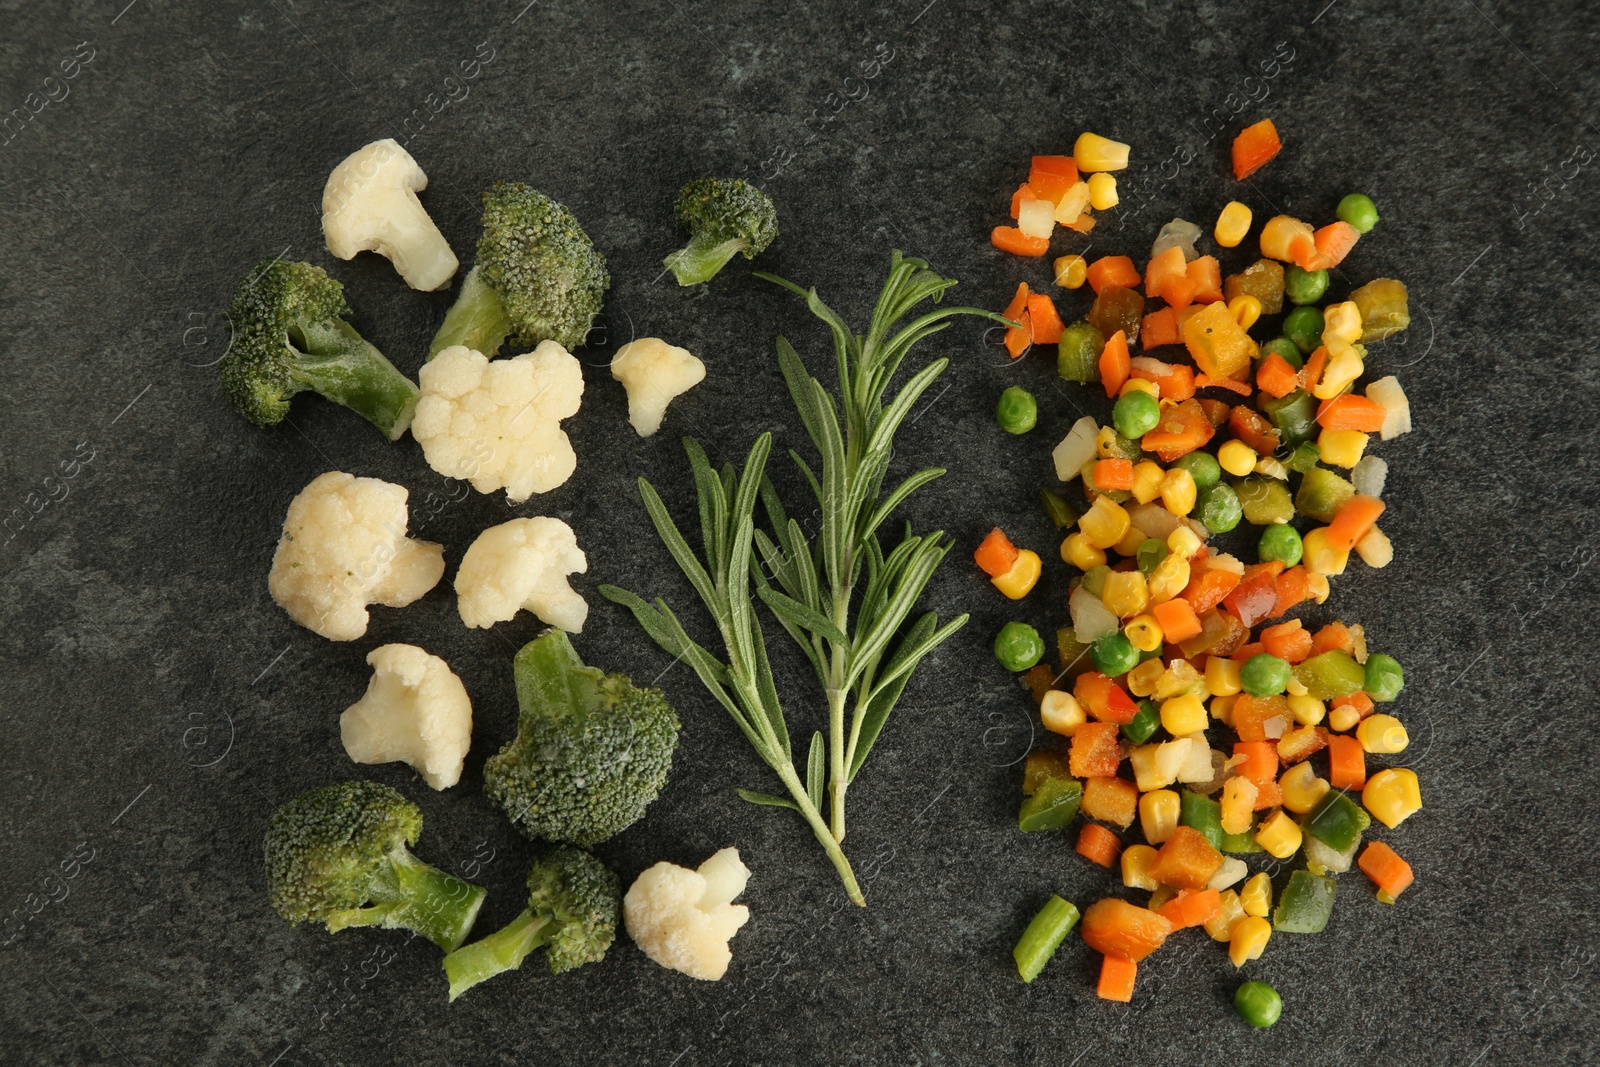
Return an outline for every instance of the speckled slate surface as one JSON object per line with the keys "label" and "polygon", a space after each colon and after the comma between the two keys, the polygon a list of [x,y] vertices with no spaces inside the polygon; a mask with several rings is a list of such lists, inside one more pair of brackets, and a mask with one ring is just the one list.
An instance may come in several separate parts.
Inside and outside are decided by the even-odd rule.
{"label": "speckled slate surface", "polygon": [[[1598,11],[1588,5],[1503,3],[1166,5],[939,1],[895,4],[335,4],[295,1],[28,3],[0,2],[0,114],[17,110],[0,146],[0,328],[8,360],[0,428],[0,751],[1,1061],[10,1064],[1122,1064],[1348,1063],[1498,1065],[1594,1062],[1596,973],[1593,645],[1595,499]],[[1223,164],[1230,131],[1264,113],[1278,121],[1289,147],[1242,192],[1252,207],[1327,218],[1338,195],[1360,185],[1379,201],[1384,220],[1348,263],[1351,280],[1393,274],[1410,282],[1416,325],[1373,357],[1411,390],[1417,432],[1386,446],[1396,564],[1380,575],[1353,564],[1330,604],[1409,668],[1401,705],[1429,807],[1392,836],[1419,875],[1400,907],[1385,908],[1351,875],[1323,936],[1278,938],[1250,973],[1278,985],[1289,1009],[1272,1032],[1247,1032],[1227,1004],[1237,978],[1217,947],[1191,934],[1147,962],[1131,1008],[1092,997],[1093,956],[1074,938],[1030,988],[1015,980],[1008,948],[1048,892],[1086,903],[1110,886],[1057,836],[1018,836],[1011,820],[1030,712],[985,646],[1012,611],[1045,628],[1061,617],[1062,568],[1019,610],[1004,605],[957,556],[934,584],[934,607],[974,610],[973,624],[923,671],[856,789],[850,846],[872,905],[851,909],[798,821],[739,803],[730,786],[772,788],[764,770],[698,686],[599,598],[580,646],[588,659],[668,686],[686,720],[674,777],[645,822],[601,849],[626,878],[661,857],[689,863],[734,842],[755,871],[733,971],[717,986],[662,971],[624,942],[604,964],[554,980],[532,968],[447,1007],[435,952],[389,934],[288,928],[265,907],[258,840],[271,808],[303,787],[354,773],[337,742],[337,712],[363,690],[367,649],[412,640],[447,658],[475,695],[478,739],[462,787],[434,795],[399,764],[369,770],[424,806],[423,856],[490,886],[484,930],[513,915],[527,849],[478,791],[482,760],[511,733],[510,652],[539,629],[526,615],[487,634],[462,628],[446,585],[406,611],[378,610],[366,639],[337,646],[294,626],[267,598],[264,577],[287,500],[315,474],[336,467],[409,487],[416,534],[445,543],[452,565],[475,532],[515,512],[570,520],[601,579],[687,601],[630,488],[640,472],[687,505],[681,432],[731,458],[763,427],[799,441],[771,356],[779,330],[824,367],[826,335],[794,300],[735,268],[703,294],[660,282],[672,191],[700,172],[749,173],[779,199],[785,231],[764,265],[810,284],[859,322],[895,245],[962,279],[959,297],[993,306],[1043,267],[994,254],[983,241],[1032,151],[1065,150],[1083,127],[1131,139],[1138,159],[1097,247],[1138,254],[1174,213],[1206,222],[1237,189]],[[357,145],[402,136],[433,180],[424,202],[464,259],[476,234],[476,193],[497,177],[524,179],[571,205],[609,258],[615,284],[587,368],[576,480],[515,510],[433,475],[410,440],[390,447],[353,415],[308,397],[276,432],[255,431],[223,406],[212,367],[228,339],[219,312],[240,273],[277,253],[329,265],[347,284],[359,329],[411,372],[450,297],[409,293],[381,259],[334,263],[320,244],[318,194],[330,167]],[[968,545],[996,521],[1026,544],[1052,541],[1031,499],[1054,441],[1090,399],[1034,358],[1009,366],[979,326],[964,322],[925,347],[952,358],[947,384],[902,434],[900,455],[951,469],[910,510]],[[616,343],[661,334],[705,356],[711,377],[674,407],[660,437],[636,439],[604,366]],[[1044,400],[1042,428],[1019,442],[993,428],[994,397],[1018,382]],[[792,723],[810,714],[804,675],[784,663]]]}

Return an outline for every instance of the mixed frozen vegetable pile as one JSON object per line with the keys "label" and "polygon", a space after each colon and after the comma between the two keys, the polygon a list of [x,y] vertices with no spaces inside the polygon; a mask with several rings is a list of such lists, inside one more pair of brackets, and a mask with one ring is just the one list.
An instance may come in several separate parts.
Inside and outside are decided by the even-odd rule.
{"label": "mixed frozen vegetable pile", "polygon": [[[1336,621],[1314,627],[1294,613],[1329,600],[1331,578],[1345,574],[1352,552],[1373,569],[1389,565],[1394,549],[1380,526],[1387,464],[1367,450],[1410,430],[1409,402],[1394,376],[1363,384],[1367,347],[1408,327],[1407,289],[1396,279],[1376,278],[1331,301],[1348,283],[1340,266],[1379,219],[1371,199],[1351,193],[1322,227],[1279,214],[1255,229],[1252,209],[1236,199],[1217,212],[1208,254],[1200,226],[1177,218],[1161,228],[1141,265],[1128,255],[1055,258],[1053,284],[1069,293],[1088,285],[1094,298],[1082,320],[1065,323],[1050,292],[1022,284],[1005,311],[1010,356],[1052,354],[1059,376],[1109,400],[1109,418],[1082,417],[1052,453],[1057,480],[1081,488],[1081,500],[1050,486],[1040,500],[1062,536],[1060,558],[1075,570],[1065,625],[1050,648],[1031,625],[1009,622],[994,640],[999,663],[1022,674],[1051,743],[1026,759],[1019,829],[1062,830],[1083,814],[1075,851],[1149,897],[1099,899],[1081,914],[1083,941],[1104,955],[1098,994],[1112,1000],[1131,1000],[1137,964],[1177,930],[1196,926],[1226,945],[1235,967],[1260,957],[1273,933],[1318,933],[1328,922],[1340,874],[1357,864],[1389,904],[1412,882],[1411,868],[1384,840],[1362,841],[1373,818],[1390,830],[1422,807],[1416,772],[1386,763],[1409,743],[1404,724],[1385,710],[1403,691],[1403,670],[1391,656],[1369,652],[1363,627]],[[1085,234],[1118,199],[1112,172],[1127,166],[1130,147],[1085,133],[1070,156],[1037,156],[1011,203],[1016,227],[996,227],[991,243],[1015,255],[1045,257],[1056,224]],[[1021,600],[1035,587],[1045,562],[996,528],[977,546],[974,559],[1004,596]],[[1015,948],[1019,972],[1031,982],[1080,916],[1073,904],[1053,896]],[[1244,129],[1233,146],[1234,175],[1241,180],[1276,156],[1282,144],[1270,120]],[[1038,422],[1037,401],[1016,385],[1001,394],[996,420],[1007,433],[1028,433]],[[1239,992],[1241,1015],[1269,1026],[1281,1006],[1271,987],[1251,982]],[[1298,867],[1277,880],[1251,863]],[[1245,252],[1253,228],[1259,257]]]}

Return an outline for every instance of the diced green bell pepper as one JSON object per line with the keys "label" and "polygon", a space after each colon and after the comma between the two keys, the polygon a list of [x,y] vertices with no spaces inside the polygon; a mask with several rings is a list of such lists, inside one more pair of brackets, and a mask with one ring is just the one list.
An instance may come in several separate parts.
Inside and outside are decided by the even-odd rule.
{"label": "diced green bell pepper", "polygon": [[1081,914],[1072,903],[1054,894],[1031,921],[1014,949],[1013,954],[1020,976],[1025,983],[1029,983],[1040,973],[1079,920]]}
{"label": "diced green bell pepper", "polygon": [[1324,701],[1352,695],[1364,687],[1366,675],[1365,669],[1348,653],[1337,648],[1309,658],[1294,668],[1294,677],[1306,687],[1312,697]]}
{"label": "diced green bell pepper", "polygon": [[1243,855],[1265,852],[1264,848],[1255,840],[1254,830],[1239,834],[1224,834],[1220,848],[1223,853],[1234,855]]}
{"label": "diced green bell pepper", "polygon": [[1220,849],[1226,836],[1221,826],[1219,802],[1209,797],[1185,789],[1180,795],[1180,825],[1191,827],[1201,833],[1213,847]]}
{"label": "diced green bell pepper", "polygon": [[1061,529],[1074,525],[1080,516],[1068,501],[1060,494],[1046,488],[1039,489],[1040,499],[1046,513],[1056,528]]}
{"label": "diced green bell pepper", "polygon": [[1353,846],[1371,823],[1368,813],[1341,791],[1331,790],[1318,803],[1303,825],[1304,831],[1336,851],[1342,853]]}
{"label": "diced green bell pepper", "polygon": [[1160,725],[1160,713],[1158,705],[1149,700],[1141,700],[1138,705],[1139,710],[1131,721],[1122,727],[1122,733],[1129,742],[1135,745],[1144,745]]}
{"label": "diced green bell pepper", "polygon": [[1317,466],[1321,459],[1319,447],[1313,441],[1301,441],[1283,462],[1291,470],[1304,474]]}
{"label": "diced green bell pepper", "polygon": [[1081,803],[1083,788],[1078,779],[1049,777],[1037,787],[1032,795],[1025,798],[1020,808],[1018,820],[1019,830],[1026,832],[1060,829],[1070,823],[1077,814]]}
{"label": "diced green bell pepper", "polygon": [[1068,626],[1058,630],[1056,636],[1059,662],[1062,669],[1057,684],[1067,688],[1063,683],[1074,681],[1080,675],[1093,669],[1090,645],[1080,642],[1073,627]]}
{"label": "diced green bell pepper", "polygon": [[1289,933],[1319,933],[1327,926],[1336,894],[1337,882],[1331,877],[1315,875],[1305,870],[1295,870],[1280,896],[1273,918],[1274,930]]}
{"label": "diced green bell pepper", "polygon": [[1260,404],[1262,412],[1280,431],[1281,438],[1286,443],[1292,445],[1312,439],[1318,432],[1315,420],[1317,403],[1308,392],[1297,389],[1280,398],[1264,397]]}
{"label": "diced green bell pepper", "polygon": [[1327,468],[1315,467],[1304,473],[1300,487],[1295,499],[1295,506],[1300,513],[1320,522],[1327,523],[1332,521],[1341,506],[1353,496],[1355,491],[1352,483]]}
{"label": "diced green bell pepper", "polygon": [[1235,491],[1239,498],[1244,519],[1253,525],[1265,526],[1292,521],[1295,513],[1294,501],[1286,485],[1282,482],[1271,478],[1253,476],[1234,482]]}

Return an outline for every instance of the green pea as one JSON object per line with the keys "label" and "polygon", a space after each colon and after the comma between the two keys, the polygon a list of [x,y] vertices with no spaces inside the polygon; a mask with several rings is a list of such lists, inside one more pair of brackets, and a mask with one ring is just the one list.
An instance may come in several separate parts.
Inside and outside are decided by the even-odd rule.
{"label": "green pea", "polygon": [[1157,398],[1141,390],[1134,390],[1121,396],[1114,405],[1112,417],[1117,432],[1126,439],[1138,439],[1158,425],[1160,418],[1160,410]]}
{"label": "green pea", "polygon": [[1201,451],[1193,451],[1180,458],[1173,466],[1189,471],[1198,492],[1202,492],[1218,484],[1221,477],[1221,466],[1213,454]]}
{"label": "green pea", "polygon": [[1011,386],[1002,392],[997,408],[996,415],[1000,427],[1007,432],[1016,435],[1024,434],[1033,429],[1037,421],[1037,404],[1032,394],[1018,386]]}
{"label": "green pea", "polygon": [[1241,985],[1235,993],[1234,1004],[1239,1015],[1253,1027],[1260,1029],[1271,1027],[1280,1019],[1282,1011],[1281,995],[1270,985],[1257,981],[1249,981]]}
{"label": "green pea", "polygon": [[1294,527],[1286,523],[1270,525],[1262,532],[1258,546],[1258,555],[1261,562],[1280,561],[1287,567],[1292,567],[1299,563],[1303,556],[1303,542],[1301,536]]}
{"label": "green pea", "polygon": [[1062,379],[1082,383],[1099,381],[1098,360],[1106,339],[1097,328],[1080,320],[1065,327],[1058,348],[1057,370]]}
{"label": "green pea", "polygon": [[1301,306],[1288,313],[1283,321],[1282,328],[1284,333],[1299,349],[1303,353],[1308,354],[1320,345],[1324,324],[1323,315],[1320,309],[1313,306]]}
{"label": "green pea", "polygon": [[1280,336],[1261,346],[1261,355],[1264,359],[1268,353],[1277,353],[1297,371],[1303,366],[1303,356],[1297,345],[1287,337]]}
{"label": "green pea", "polygon": [[1278,657],[1264,652],[1251,657],[1240,667],[1240,684],[1244,691],[1255,697],[1266,697],[1281,694],[1287,689],[1291,674],[1290,664]]}
{"label": "green pea", "polygon": [[1142,700],[1138,704],[1139,710],[1131,721],[1122,727],[1122,733],[1129,742],[1135,745],[1145,744],[1160,725],[1159,707],[1154,701]]}
{"label": "green pea", "polygon": [[1294,305],[1307,305],[1312,304],[1324,297],[1329,285],[1329,275],[1326,269],[1308,271],[1296,266],[1291,266],[1286,269],[1285,280],[1285,295]]}
{"label": "green pea", "polygon": [[1143,541],[1136,551],[1136,563],[1139,570],[1147,576],[1151,573],[1170,552],[1166,543],[1158,539],[1151,538]]}
{"label": "green pea", "polygon": [[1224,533],[1236,528],[1242,516],[1242,506],[1237,494],[1230,485],[1220,483],[1198,493],[1196,507],[1196,514],[1200,522],[1212,533]]}
{"label": "green pea", "polygon": [[1109,677],[1119,677],[1138,665],[1140,658],[1139,652],[1123,632],[1119,631],[1097,639],[1091,646],[1091,655],[1096,669]]}
{"label": "green pea", "polygon": [[1366,194],[1354,193],[1343,197],[1337,206],[1336,217],[1350,225],[1360,233],[1365,234],[1372,230],[1380,219],[1374,202]]}
{"label": "green pea", "polygon": [[1027,624],[1013,621],[1008,623],[1001,629],[994,642],[994,651],[997,659],[1006,670],[1017,672],[1027,670],[1041,661],[1045,652],[1045,645],[1037,630]]}
{"label": "green pea", "polygon": [[1403,671],[1399,663],[1391,656],[1384,654],[1374,654],[1369,656],[1365,665],[1365,677],[1363,688],[1374,702],[1386,703],[1396,699],[1404,687]]}

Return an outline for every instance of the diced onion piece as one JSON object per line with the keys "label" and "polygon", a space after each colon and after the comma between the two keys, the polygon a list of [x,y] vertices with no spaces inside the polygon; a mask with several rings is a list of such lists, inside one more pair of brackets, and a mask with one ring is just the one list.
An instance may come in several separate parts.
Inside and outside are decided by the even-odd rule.
{"label": "diced onion piece", "polygon": [[1017,227],[1024,235],[1036,238],[1047,239],[1051,237],[1055,225],[1054,216],[1057,206],[1047,200],[1040,199],[1024,200],[1019,209]]}
{"label": "diced onion piece", "polygon": [[1100,429],[1093,417],[1084,416],[1073,425],[1064,439],[1057,445],[1052,454],[1052,458],[1058,479],[1066,482],[1078,476],[1083,466],[1096,458],[1096,437]]}
{"label": "diced onion piece", "polygon": [[1198,225],[1179,218],[1175,218],[1162,227],[1153,243],[1150,255],[1152,259],[1172,246],[1182,248],[1187,263],[1199,257],[1194,243],[1201,238],[1202,230]]}
{"label": "diced onion piece", "polygon": [[1265,456],[1260,458],[1253,468],[1254,473],[1282,481],[1287,481],[1289,474],[1288,469],[1282,462],[1271,456]]}
{"label": "diced onion piece", "polygon": [[1191,742],[1184,762],[1177,772],[1177,781],[1188,784],[1209,782],[1213,778],[1212,751],[1206,743],[1204,733],[1199,733],[1188,736],[1187,740]]}
{"label": "diced onion piece", "polygon": [[1391,375],[1370,383],[1366,390],[1366,396],[1384,407],[1386,416],[1380,431],[1380,438],[1386,441],[1410,431],[1412,427],[1408,399],[1397,378]]}
{"label": "diced onion piece", "polygon": [[1380,499],[1386,482],[1387,462],[1382,458],[1368,455],[1362,458],[1353,469],[1351,477],[1356,493]]}
{"label": "diced onion piece", "polygon": [[1178,776],[1187,764],[1191,748],[1196,747],[1196,743],[1186,738],[1180,738],[1160,745],[1156,753],[1156,767],[1161,777],[1168,783],[1178,780]]}
{"label": "diced onion piece", "polygon": [[1367,565],[1377,569],[1387,566],[1393,560],[1393,546],[1389,538],[1374,524],[1355,546],[1356,552]]}
{"label": "diced onion piece", "polygon": [[1229,888],[1244,879],[1248,873],[1248,868],[1245,862],[1235,857],[1228,857],[1207,884],[1207,888],[1221,890]]}
{"label": "diced onion piece", "polygon": [[1079,585],[1072,593],[1069,599],[1069,611],[1072,619],[1077,640],[1084,645],[1116,632],[1121,628],[1118,617],[1106,608],[1100,598]]}
{"label": "diced onion piece", "polygon": [[1212,556],[1205,562],[1208,568],[1225,570],[1242,575],[1244,571],[1244,563],[1230,554],[1225,553]]}
{"label": "diced onion piece", "polygon": [[1302,847],[1308,864],[1322,867],[1329,873],[1343,873],[1349,870],[1355,853],[1361,844],[1359,838],[1351,847],[1348,852],[1340,852],[1325,844],[1313,834],[1304,834]]}
{"label": "diced onion piece", "polygon": [[1089,203],[1090,197],[1087,181],[1079,181],[1067,190],[1053,212],[1053,221],[1062,225],[1070,225],[1077,222]]}
{"label": "diced onion piece", "polygon": [[1266,719],[1262,724],[1262,729],[1265,736],[1270,739],[1276,740],[1281,738],[1289,727],[1290,723],[1287,717],[1279,715],[1275,715]]}

